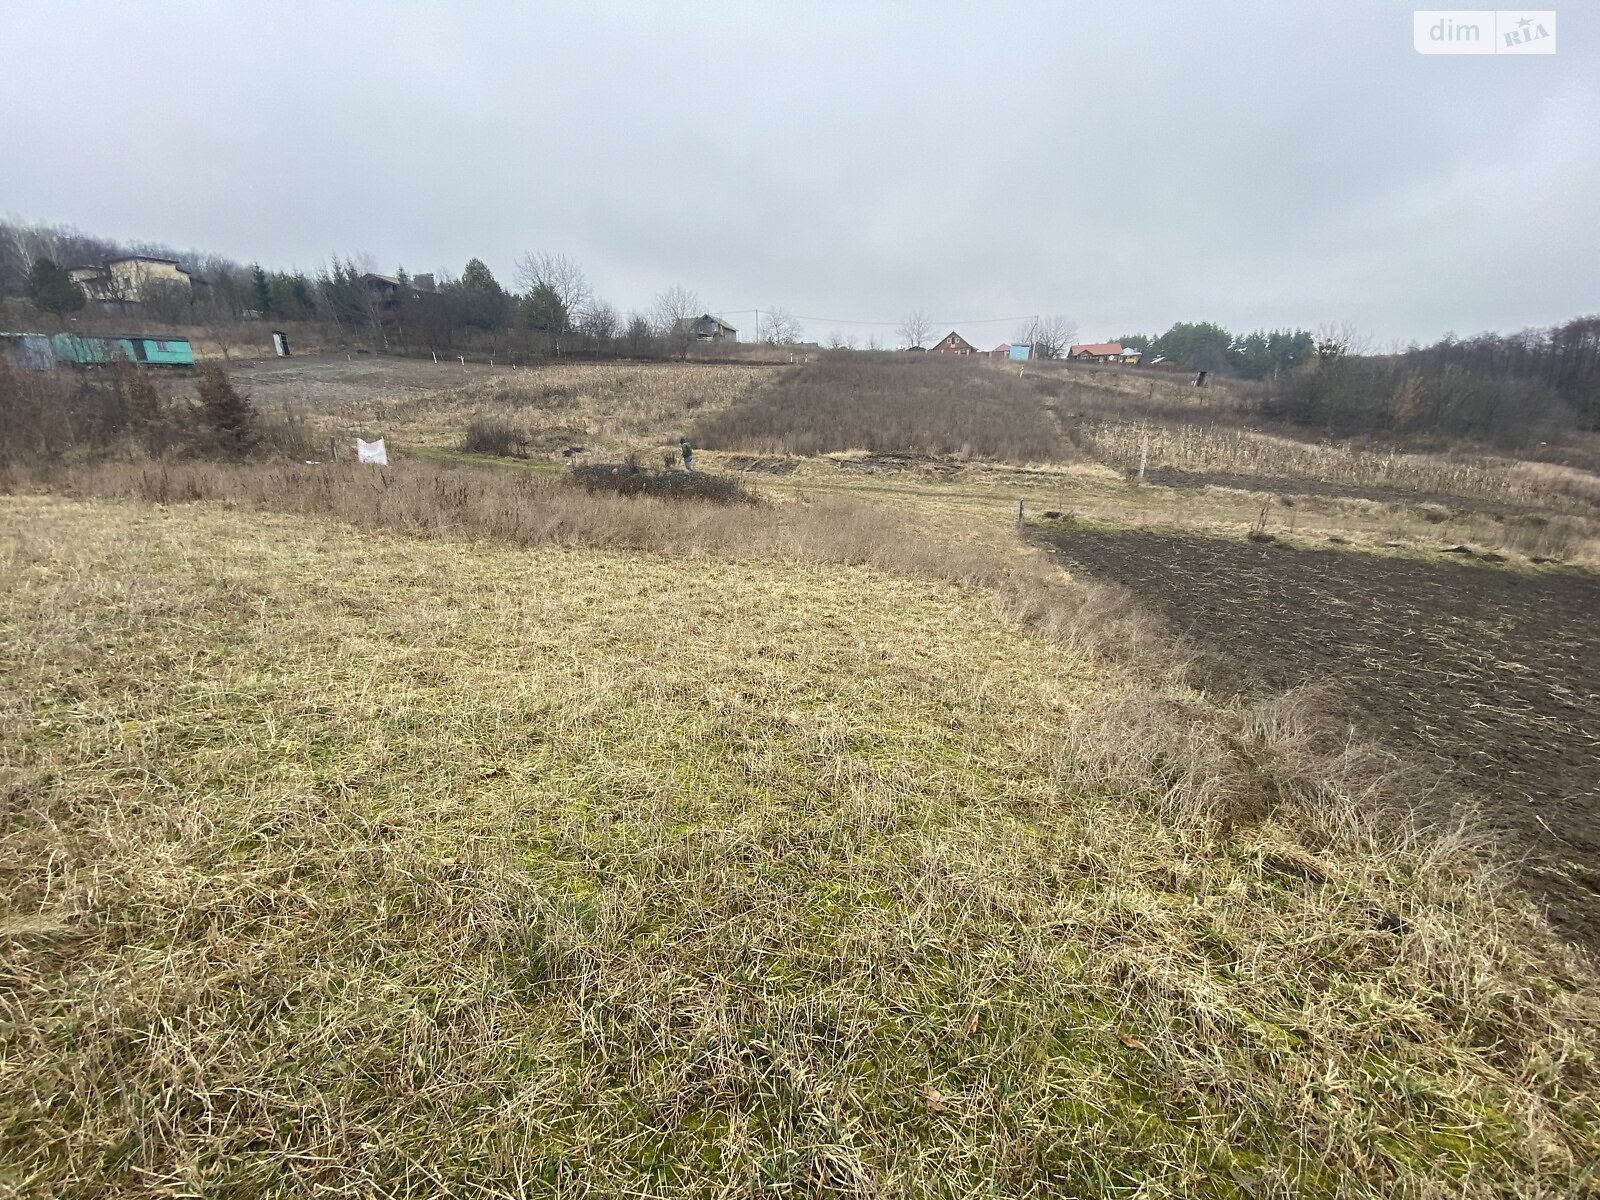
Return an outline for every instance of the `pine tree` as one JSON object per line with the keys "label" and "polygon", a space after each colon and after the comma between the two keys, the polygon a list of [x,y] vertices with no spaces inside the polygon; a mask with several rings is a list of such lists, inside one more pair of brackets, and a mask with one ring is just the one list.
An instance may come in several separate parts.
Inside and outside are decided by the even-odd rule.
{"label": "pine tree", "polygon": [[83,290],[70,276],[68,271],[49,258],[43,257],[34,260],[24,286],[25,296],[34,306],[59,318],[65,313],[81,310],[87,302]]}
{"label": "pine tree", "polygon": [[273,307],[271,286],[267,275],[259,264],[253,264],[252,269],[252,287],[253,307],[259,314],[267,314],[273,312]]}
{"label": "pine tree", "polygon": [[222,369],[213,364],[201,368],[198,390],[203,416],[218,449],[231,456],[241,457],[253,447],[255,439],[255,412],[249,399],[238,392]]}

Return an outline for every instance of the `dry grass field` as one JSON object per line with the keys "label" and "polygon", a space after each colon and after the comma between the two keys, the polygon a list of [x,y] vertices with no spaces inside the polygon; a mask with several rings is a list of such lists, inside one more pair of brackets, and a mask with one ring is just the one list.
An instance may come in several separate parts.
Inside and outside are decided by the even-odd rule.
{"label": "dry grass field", "polygon": [[[22,1196],[808,1195],[1577,1196],[1600,1183],[1600,990],[1592,959],[1557,939],[1493,830],[1493,774],[1442,782],[1418,748],[1451,754],[1498,718],[1453,697],[1546,716],[1544,677],[1559,667],[1576,725],[1526,724],[1537,788],[1579,780],[1592,677],[1567,616],[1528,596],[1593,586],[1595,476],[1545,463],[1317,445],[1235,427],[1182,393],[1156,399],[1079,374],[920,363],[902,378],[866,357],[843,366],[586,365],[517,369],[323,359],[235,371],[266,417],[283,413],[318,436],[385,433],[396,456],[390,469],[133,454],[9,466],[0,483],[0,1191]],[[689,427],[728,434],[696,461],[737,478],[757,502],[726,505],[585,491],[557,449],[581,433],[590,458],[649,458]],[[1505,618],[1475,638],[1484,591],[1418,598],[1452,571],[1491,581]],[[523,459],[465,453],[474,421],[515,426]],[[1415,697],[1366,685],[1352,663],[1403,665]],[[1270,622],[1248,602],[1294,585],[1298,596]],[[1219,647],[1255,686],[1218,686]],[[1273,568],[1315,549],[1319,577]],[[1181,561],[1181,580],[1122,567]],[[1370,717],[1426,727],[1416,744]]]}
{"label": "dry grass field", "polygon": [[619,457],[633,451],[655,450],[675,443],[701,413],[728,408],[779,369],[772,366],[657,362],[506,367],[393,359],[323,359],[240,370],[234,375],[266,412],[289,411],[302,418],[321,436],[384,435],[400,448],[459,449],[470,425],[483,421],[509,430],[534,458],[545,458],[571,445],[585,446],[592,455]]}
{"label": "dry grass field", "polygon": [[1362,756],[1320,752],[1291,701],[1226,712],[1169,677],[1086,657],[992,603],[986,588],[780,555],[589,548],[414,536],[218,501],[170,505],[15,496],[0,501],[4,760],[1,1183],[11,1195],[967,1195],[1110,1194],[1415,1196],[1581,1194],[1599,1157],[1595,978],[1542,934],[1539,923],[1459,832],[1418,833],[1382,807],[1387,783]]}

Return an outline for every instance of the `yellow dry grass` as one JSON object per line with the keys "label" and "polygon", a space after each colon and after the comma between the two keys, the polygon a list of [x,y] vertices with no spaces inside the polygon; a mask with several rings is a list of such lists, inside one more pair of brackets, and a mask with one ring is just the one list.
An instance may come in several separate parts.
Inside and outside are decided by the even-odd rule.
{"label": "yellow dry grass", "polygon": [[978,589],[860,566],[730,557],[707,542],[692,555],[427,540],[310,517],[203,504],[168,507],[11,496],[0,501],[3,955],[0,1186],[15,1195],[1299,1195],[1580,1194],[1598,1158],[1594,976],[1553,947],[1460,835],[1419,836],[1359,793],[1383,782],[1357,759],[1314,752],[1291,702],[1223,714],[1180,687],[1095,664],[1032,632]]}
{"label": "yellow dry grass", "polygon": [[[1031,513],[1056,509],[1090,521],[1241,534],[1262,522],[1278,537],[1429,554],[1458,543],[1515,556],[1600,567],[1600,481],[1591,471],[1489,455],[1406,454],[1274,435],[1239,427],[1233,384],[1195,390],[1184,377],[1140,375],[1130,369],[1040,368],[1063,392],[1055,411],[1065,434],[1100,461],[1019,466],[967,460],[953,477],[918,471],[874,476],[842,471],[834,464],[848,454],[806,460],[791,477],[751,476],[771,493],[842,494],[895,502],[942,518],[954,509],[1004,528],[1004,512],[1023,499]],[[475,420],[505,426],[526,439],[532,466],[558,465],[566,445],[586,445],[591,460],[639,454],[649,466],[698,420],[731,407],[784,372],[813,368],[687,363],[554,364],[524,369],[368,358],[355,361],[293,361],[235,375],[269,417],[286,406],[300,412],[315,437],[387,434],[394,452],[453,457]],[[1136,486],[1123,478],[1145,456],[1150,471],[1172,470],[1214,476],[1220,487]],[[699,463],[713,470],[745,458],[700,450]]]}
{"label": "yellow dry grass", "polygon": [[672,444],[686,431],[697,413],[727,408],[778,368],[764,366],[682,363],[604,364],[573,366],[555,364],[474,374],[468,381],[389,402],[368,397],[344,402],[328,414],[336,424],[380,430],[404,446],[459,447],[464,430],[475,420],[502,422],[528,435],[536,454],[549,455],[567,445],[584,445],[592,456],[621,456],[631,451]]}

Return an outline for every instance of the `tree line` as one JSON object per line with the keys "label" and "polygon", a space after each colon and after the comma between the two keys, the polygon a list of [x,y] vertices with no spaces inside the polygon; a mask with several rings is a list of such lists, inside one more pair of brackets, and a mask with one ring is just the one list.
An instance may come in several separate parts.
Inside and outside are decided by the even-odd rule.
{"label": "tree line", "polygon": [[1327,433],[1343,436],[1387,432],[1465,436],[1512,445],[1545,438],[1573,429],[1600,430],[1600,316],[1585,316],[1554,326],[1507,335],[1487,333],[1463,340],[1451,334],[1428,346],[1415,345],[1390,354],[1358,354],[1341,338],[1321,338],[1311,363],[1267,389],[1261,402],[1265,415],[1323,428]]}
{"label": "tree line", "polygon": [[1600,430],[1600,316],[1584,316],[1553,326],[1509,334],[1483,333],[1464,340],[1451,333],[1434,343],[1374,354],[1350,327],[1259,330],[1240,336],[1215,323],[1176,323],[1160,336],[1125,334],[1119,341],[1145,351],[1147,361],[1161,355],[1190,368],[1267,382],[1259,403],[1264,416],[1320,428],[1337,436],[1383,433],[1464,435],[1502,442],[1524,441],[1564,429]]}
{"label": "tree line", "polygon": [[1125,348],[1136,348],[1144,353],[1147,361],[1161,355],[1190,369],[1226,373],[1249,379],[1262,379],[1308,362],[1315,355],[1316,339],[1311,332],[1301,329],[1256,330],[1245,334],[1235,334],[1218,324],[1177,322],[1161,335],[1126,334],[1117,339]]}
{"label": "tree line", "polygon": [[[309,322],[334,327],[342,337],[392,352],[452,352],[471,347],[494,353],[607,353],[633,356],[686,355],[695,338],[692,321],[707,311],[695,291],[676,285],[656,294],[648,310],[623,315],[614,304],[596,296],[580,265],[561,253],[532,251],[517,260],[515,286],[504,286],[480,258],[469,259],[459,274],[415,276],[399,265],[391,276],[376,272],[369,261],[336,255],[318,271],[276,270],[149,242],[117,242],[61,227],[0,222],[0,297],[24,299],[58,320],[85,309],[88,299],[68,270],[134,254],[177,260],[202,283],[193,289],[146,289],[140,313],[163,323],[200,325],[215,332],[226,353],[226,328],[250,321]],[[772,323],[769,340],[790,341],[798,337],[798,323],[785,319]]]}

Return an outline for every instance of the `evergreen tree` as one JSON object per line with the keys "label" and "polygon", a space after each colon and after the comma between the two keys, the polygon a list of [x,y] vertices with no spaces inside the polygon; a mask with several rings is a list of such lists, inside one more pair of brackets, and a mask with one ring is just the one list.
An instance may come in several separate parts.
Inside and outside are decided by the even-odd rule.
{"label": "evergreen tree", "polygon": [[253,447],[255,439],[255,412],[250,400],[235,389],[225,372],[214,364],[201,367],[198,388],[202,414],[217,448],[228,456],[241,457]]}
{"label": "evergreen tree", "polygon": [[480,259],[472,258],[464,268],[458,287],[461,304],[461,322],[472,328],[489,331],[503,328],[507,322],[510,304],[508,295],[494,278],[488,267]]}
{"label": "evergreen tree", "polygon": [[34,261],[24,284],[24,295],[34,306],[59,318],[66,313],[81,310],[87,302],[83,290],[70,276],[69,272],[50,258],[40,257]]}
{"label": "evergreen tree", "polygon": [[309,317],[314,311],[314,300],[308,281],[304,275],[297,271],[292,277],[290,292],[294,303],[301,317]]}
{"label": "evergreen tree", "polygon": [[272,291],[268,277],[259,264],[252,264],[252,304],[255,311],[264,315],[274,312]]}
{"label": "evergreen tree", "polygon": [[1242,376],[1249,379],[1261,379],[1270,373],[1274,364],[1270,353],[1268,337],[1261,331],[1255,331],[1236,340],[1230,350],[1230,365]]}
{"label": "evergreen tree", "polygon": [[522,300],[523,317],[530,327],[553,334],[563,334],[571,329],[570,313],[558,294],[550,284],[541,282],[535,285]]}

